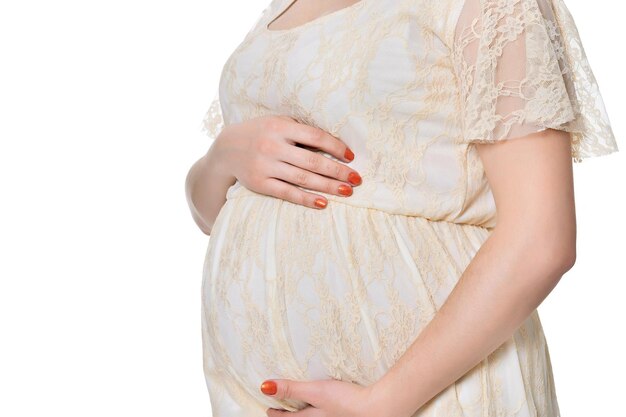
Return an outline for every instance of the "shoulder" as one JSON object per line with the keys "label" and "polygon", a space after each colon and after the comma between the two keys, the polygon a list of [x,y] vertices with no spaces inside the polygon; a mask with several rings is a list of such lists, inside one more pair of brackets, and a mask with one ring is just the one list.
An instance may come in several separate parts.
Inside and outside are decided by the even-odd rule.
{"label": "shoulder", "polygon": [[473,26],[477,20],[484,21],[483,29],[496,29],[501,32],[504,27],[515,22],[521,25],[539,23],[543,20],[556,22],[558,14],[569,16],[569,12],[564,4],[563,0],[434,0],[430,1],[418,0],[428,4],[427,8],[430,12],[430,24],[433,30],[448,46],[452,47],[455,37],[459,35],[460,30]]}

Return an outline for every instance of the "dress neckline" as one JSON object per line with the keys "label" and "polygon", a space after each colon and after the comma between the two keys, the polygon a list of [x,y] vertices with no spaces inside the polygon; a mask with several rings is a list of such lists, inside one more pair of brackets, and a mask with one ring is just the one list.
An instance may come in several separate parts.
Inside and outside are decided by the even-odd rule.
{"label": "dress neckline", "polygon": [[326,20],[339,15],[353,9],[363,7],[368,0],[360,0],[350,5],[330,12],[317,17],[291,28],[281,29],[270,29],[267,27],[278,18],[298,0],[286,0],[286,6],[279,9],[277,14],[270,16],[270,18],[261,25],[263,32],[273,35],[277,35],[297,32],[315,24],[321,23]]}

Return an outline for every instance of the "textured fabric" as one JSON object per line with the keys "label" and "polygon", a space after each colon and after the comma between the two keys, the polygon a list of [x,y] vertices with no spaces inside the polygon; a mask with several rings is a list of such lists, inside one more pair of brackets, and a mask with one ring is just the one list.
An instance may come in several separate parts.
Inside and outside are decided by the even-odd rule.
{"label": "textured fabric", "polygon": [[[473,142],[507,140],[550,127],[572,132],[572,157],[577,161],[618,151],[601,98],[571,17],[561,0],[363,0],[290,29],[270,30],[266,26],[294,1],[273,0],[223,65],[218,94],[205,118],[205,130],[214,139],[223,126],[266,115],[284,115],[325,130],[342,139],[356,154],[350,164],[364,179],[349,198],[318,192],[330,200],[326,209],[317,210],[253,192],[237,182],[227,190],[227,200],[215,220],[204,264],[202,291],[202,330],[205,373],[214,417],[263,417],[268,407],[298,410],[306,404],[267,397],[258,390],[261,382],[272,377],[302,380],[334,378],[369,385],[382,377],[433,317],[496,224],[495,202]],[[417,411],[415,417],[533,416],[560,416],[548,350],[538,313],[534,311],[508,341]]]}
{"label": "textured fabric", "polygon": [[465,142],[489,142],[521,136],[547,128],[559,129],[572,133],[572,157],[579,163],[582,158],[609,153],[617,148],[596,80],[591,70],[571,15],[562,1],[532,0],[467,0],[458,22],[458,28],[453,57],[459,77],[463,100],[463,135],[459,138]]}

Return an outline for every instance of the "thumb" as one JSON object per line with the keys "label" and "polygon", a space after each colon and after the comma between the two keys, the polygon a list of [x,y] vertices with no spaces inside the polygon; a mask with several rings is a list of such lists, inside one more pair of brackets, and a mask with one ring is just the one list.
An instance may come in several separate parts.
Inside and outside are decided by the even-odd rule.
{"label": "thumb", "polygon": [[322,390],[321,381],[299,381],[284,379],[273,379],[271,380],[265,380],[261,385],[261,390],[264,394],[272,396],[279,399],[289,399],[300,400],[310,404],[318,403],[318,402],[322,395]]}

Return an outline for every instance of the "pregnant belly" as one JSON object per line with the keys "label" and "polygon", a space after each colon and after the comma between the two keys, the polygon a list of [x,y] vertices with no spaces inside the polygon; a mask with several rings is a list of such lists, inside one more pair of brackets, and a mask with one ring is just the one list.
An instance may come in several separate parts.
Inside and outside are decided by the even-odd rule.
{"label": "pregnant belly", "polygon": [[260,382],[272,378],[311,380],[334,378],[369,385],[379,379],[406,350],[444,302],[466,267],[489,234],[488,230],[478,226],[430,221],[422,217],[411,217],[330,201],[326,209],[317,210],[246,190],[225,203],[214,224],[204,264],[202,288],[204,349],[213,367],[209,372],[218,372],[233,390],[239,390],[272,407],[294,410],[304,408],[299,402],[269,399],[259,392]]}

